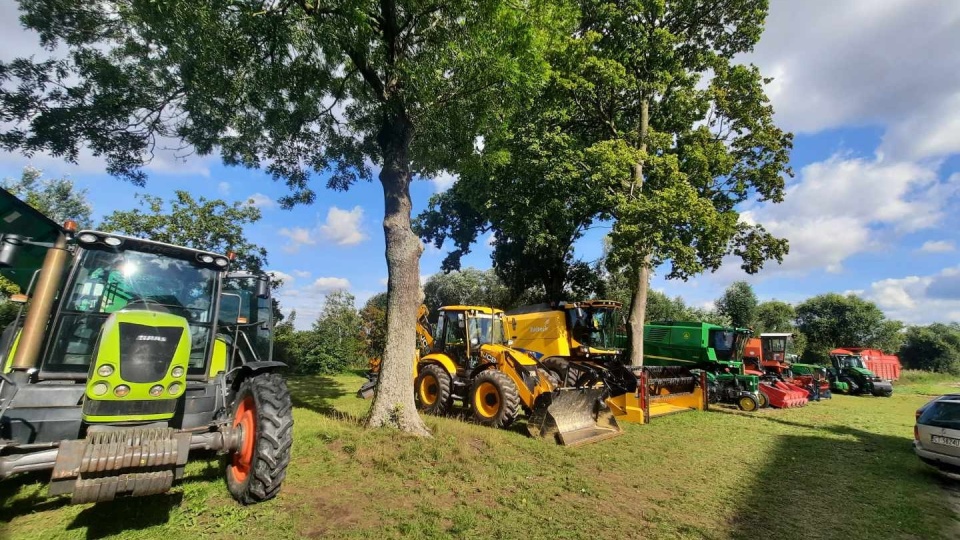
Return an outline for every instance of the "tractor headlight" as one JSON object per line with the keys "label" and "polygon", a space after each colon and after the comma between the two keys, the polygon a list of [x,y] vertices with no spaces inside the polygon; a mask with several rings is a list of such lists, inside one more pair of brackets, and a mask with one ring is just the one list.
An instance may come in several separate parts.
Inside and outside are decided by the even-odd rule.
{"label": "tractor headlight", "polygon": [[162,385],[156,385],[152,387],[151,387],[149,391],[150,396],[154,397],[158,397],[163,394],[163,389]]}
{"label": "tractor headlight", "polygon": [[182,385],[179,383],[174,382],[176,383],[172,383],[169,387],[168,390],[171,395],[175,395],[177,394],[181,391]]}
{"label": "tractor headlight", "polygon": [[118,385],[114,390],[115,396],[120,397],[124,397],[128,395],[130,391],[129,386],[125,385]]}
{"label": "tractor headlight", "polygon": [[114,373],[114,368],[108,364],[104,364],[99,367],[97,371],[98,374],[103,377],[108,377]]}
{"label": "tractor headlight", "polygon": [[225,258],[219,257],[215,259],[215,265],[222,268],[227,266],[229,261]]}
{"label": "tractor headlight", "polygon": [[204,263],[208,264],[213,263],[214,259],[214,257],[210,255],[206,254],[204,254],[199,256],[199,260]]}
{"label": "tractor headlight", "polygon": [[104,243],[109,246],[113,247],[117,247],[122,244],[122,240],[120,238],[109,236],[104,239]]}
{"label": "tractor headlight", "polygon": [[83,233],[78,236],[77,239],[79,242],[87,244],[94,243],[98,241],[98,237],[94,234],[90,233]]}
{"label": "tractor headlight", "polygon": [[179,366],[175,367],[171,370],[171,376],[177,378],[182,377],[184,373],[184,369],[182,367]]}
{"label": "tractor headlight", "polygon": [[99,382],[94,384],[92,388],[92,393],[97,396],[102,396],[106,394],[109,389],[109,385],[105,382]]}

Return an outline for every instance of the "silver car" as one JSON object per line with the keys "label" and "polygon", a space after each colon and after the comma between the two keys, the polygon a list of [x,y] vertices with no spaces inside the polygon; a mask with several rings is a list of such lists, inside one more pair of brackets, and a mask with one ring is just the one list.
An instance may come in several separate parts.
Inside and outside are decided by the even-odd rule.
{"label": "silver car", "polygon": [[953,473],[960,473],[960,394],[950,394],[936,398],[917,410],[917,417],[914,433],[914,450],[918,457],[924,462],[939,469]]}

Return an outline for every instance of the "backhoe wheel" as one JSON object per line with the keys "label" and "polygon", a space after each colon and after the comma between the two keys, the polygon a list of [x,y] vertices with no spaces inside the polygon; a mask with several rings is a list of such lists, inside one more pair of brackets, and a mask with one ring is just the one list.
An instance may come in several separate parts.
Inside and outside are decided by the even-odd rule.
{"label": "backhoe wheel", "polygon": [[481,424],[494,427],[507,428],[518,416],[520,401],[516,385],[508,376],[501,372],[493,369],[489,369],[480,373],[475,377],[471,388],[470,401],[474,419]]}
{"label": "backhoe wheel", "polygon": [[741,395],[737,400],[737,405],[740,410],[747,412],[752,412],[756,411],[759,407],[759,401],[755,396],[751,395]]}
{"label": "backhoe wheel", "polygon": [[762,391],[758,393],[758,403],[760,408],[766,408],[770,406],[770,402],[768,397]]}
{"label": "backhoe wheel", "polygon": [[245,379],[241,384],[236,395],[233,410],[232,425],[242,430],[240,448],[227,456],[226,479],[228,488],[232,496],[241,504],[251,504],[271,499],[278,493],[285,476],[291,453],[293,420],[291,398],[284,379],[277,373],[263,373]]}
{"label": "backhoe wheel", "polygon": [[448,373],[438,365],[428,364],[421,369],[415,383],[415,397],[419,407],[424,412],[435,415],[444,415],[449,409],[452,402],[451,379]]}

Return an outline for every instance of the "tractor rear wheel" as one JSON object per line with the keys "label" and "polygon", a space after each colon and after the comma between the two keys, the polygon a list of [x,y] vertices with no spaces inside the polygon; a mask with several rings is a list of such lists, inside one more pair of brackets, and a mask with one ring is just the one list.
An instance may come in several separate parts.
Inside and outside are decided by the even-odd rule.
{"label": "tractor rear wheel", "polygon": [[481,424],[494,427],[505,428],[512,424],[519,412],[520,400],[516,385],[507,375],[494,369],[488,369],[478,374],[474,379],[470,394],[470,402],[474,419]]}
{"label": "tractor rear wheel", "polygon": [[752,412],[756,411],[759,407],[759,401],[755,396],[751,395],[741,395],[737,400],[737,405],[740,410],[747,412]]}
{"label": "tractor rear wheel", "polygon": [[452,403],[451,379],[447,372],[436,364],[429,364],[421,368],[415,383],[415,397],[420,409],[428,414],[443,415],[448,411]]}
{"label": "tractor rear wheel", "polygon": [[757,395],[760,408],[766,408],[770,406],[770,401],[768,396],[761,391]]}
{"label": "tractor rear wheel", "polygon": [[293,417],[290,393],[283,378],[277,373],[263,373],[245,379],[237,391],[233,407],[232,425],[242,430],[240,447],[226,457],[226,480],[228,489],[233,497],[242,504],[250,504],[268,500],[276,496],[285,477],[291,454]]}

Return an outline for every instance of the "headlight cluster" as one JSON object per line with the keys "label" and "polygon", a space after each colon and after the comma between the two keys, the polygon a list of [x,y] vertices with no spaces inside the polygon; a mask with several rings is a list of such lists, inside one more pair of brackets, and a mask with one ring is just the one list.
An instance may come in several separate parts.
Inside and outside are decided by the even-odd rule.
{"label": "headlight cluster", "polygon": [[[182,382],[177,381],[172,383],[165,388],[162,384],[156,384],[151,387],[148,392],[151,397],[159,397],[163,396],[165,391],[172,396],[176,396],[182,392],[183,386]],[[91,386],[91,392],[93,396],[100,397],[107,395],[111,389],[110,383],[106,381],[98,381]],[[112,376],[116,371],[115,365],[107,364],[103,364],[98,367],[96,371],[97,375],[104,378]],[[112,389],[115,396],[119,398],[124,398],[130,394],[131,388],[126,384],[120,384]],[[175,378],[182,378],[186,372],[185,368],[181,366],[175,366],[170,370],[170,375]]]}
{"label": "headlight cluster", "polygon": [[102,237],[96,234],[88,232],[78,234],[77,239],[81,244],[93,244],[101,242],[111,247],[118,247],[123,243],[123,239],[113,236],[104,236]]}
{"label": "headlight cluster", "polygon": [[205,264],[213,264],[221,268],[225,268],[229,263],[228,259],[224,257],[214,256],[210,254],[200,254],[196,257],[199,261]]}

